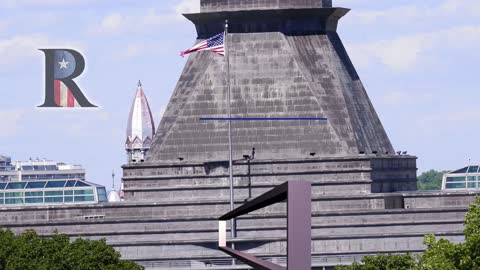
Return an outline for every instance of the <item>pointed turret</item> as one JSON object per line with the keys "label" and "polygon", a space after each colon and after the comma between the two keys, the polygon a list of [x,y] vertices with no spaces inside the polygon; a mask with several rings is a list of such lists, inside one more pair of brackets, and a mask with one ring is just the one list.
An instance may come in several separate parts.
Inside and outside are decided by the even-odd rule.
{"label": "pointed turret", "polygon": [[112,189],[109,194],[108,197],[108,202],[120,202],[121,200],[119,195],[115,188],[115,174],[113,170],[112,173]]}
{"label": "pointed turret", "polygon": [[128,156],[128,163],[140,163],[144,162],[146,153],[151,146],[153,137],[155,133],[155,127],[153,118],[149,104],[143,90],[141,82],[139,80],[137,90],[130,112],[127,130],[126,148]]}

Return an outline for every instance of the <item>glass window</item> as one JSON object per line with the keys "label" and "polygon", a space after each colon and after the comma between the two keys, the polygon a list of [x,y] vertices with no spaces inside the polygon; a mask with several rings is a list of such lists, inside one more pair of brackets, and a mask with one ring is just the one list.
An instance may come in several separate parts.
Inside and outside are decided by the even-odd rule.
{"label": "glass window", "polygon": [[43,195],[43,191],[38,191],[40,192],[25,192],[25,196],[28,197],[42,197]]}
{"label": "glass window", "polygon": [[465,189],[466,187],[465,182],[461,183],[446,183],[446,188],[449,189],[463,189],[461,188]]}
{"label": "glass window", "polygon": [[467,177],[468,181],[476,181],[476,176],[469,176]]}
{"label": "glass window", "polygon": [[65,202],[73,202],[73,196],[65,196],[64,199]]}
{"label": "glass window", "polygon": [[74,198],[75,202],[80,202],[95,201],[94,196],[75,196]]}
{"label": "glass window", "polygon": [[74,186],[79,187],[86,187],[91,186],[81,181],[77,181],[76,185]]}
{"label": "glass window", "polygon": [[476,173],[478,169],[478,166],[471,166],[468,171],[470,173]]}
{"label": "glass window", "polygon": [[63,202],[63,197],[45,197],[45,203],[59,203]]}
{"label": "glass window", "polygon": [[4,204],[4,199],[2,199],[4,198],[0,199],[0,205]]}
{"label": "glass window", "polygon": [[10,198],[14,198],[23,197],[24,195],[24,193],[22,192],[6,192],[5,195],[5,197]]}
{"label": "glass window", "polygon": [[63,196],[63,191],[45,191],[45,196]]}
{"label": "glass window", "polygon": [[65,186],[66,187],[74,187],[76,182],[76,180],[68,180]]}
{"label": "glass window", "polygon": [[476,182],[468,182],[468,188],[476,188]]}
{"label": "glass window", "polygon": [[5,199],[5,204],[23,204],[23,199]]}
{"label": "glass window", "polygon": [[104,187],[99,187],[97,188],[97,192],[98,200],[101,202],[107,202],[108,200],[106,195],[106,191]]}
{"label": "glass window", "polygon": [[101,187],[98,187],[97,190],[97,194],[100,195],[106,195],[106,191],[105,188]]}
{"label": "glass window", "polygon": [[93,195],[93,190],[75,190],[74,193],[76,195]]}
{"label": "glass window", "polygon": [[4,196],[4,192],[0,192],[0,198],[3,198]]}
{"label": "glass window", "polygon": [[67,181],[48,181],[46,187],[47,188],[55,188],[64,187],[66,182]]}
{"label": "glass window", "polygon": [[447,177],[447,183],[454,182],[464,182],[466,181],[466,177]]}
{"label": "glass window", "polygon": [[0,189],[4,189],[6,187],[7,183],[0,183]]}
{"label": "glass window", "polygon": [[65,190],[64,193],[64,195],[73,195],[73,190]]}
{"label": "glass window", "polygon": [[30,204],[39,203],[43,203],[43,198],[39,197],[35,197],[37,198],[25,198],[25,203],[29,204],[32,203]]}
{"label": "glass window", "polygon": [[27,186],[26,187],[27,189],[32,188],[44,188],[46,183],[45,181],[36,181],[34,182],[28,182]]}
{"label": "glass window", "polygon": [[23,189],[25,186],[27,182],[11,182],[7,185],[6,189]]}

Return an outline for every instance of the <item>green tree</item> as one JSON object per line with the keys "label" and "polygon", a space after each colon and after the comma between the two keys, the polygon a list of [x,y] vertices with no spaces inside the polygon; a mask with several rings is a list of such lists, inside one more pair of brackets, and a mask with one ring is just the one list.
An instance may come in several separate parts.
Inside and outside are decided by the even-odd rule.
{"label": "green tree", "polygon": [[454,244],[444,239],[436,240],[433,235],[426,236],[424,242],[428,247],[425,253],[420,258],[418,270],[476,270],[480,269],[480,197],[477,196],[476,203],[471,205],[465,219],[465,228],[464,232],[465,238],[465,242],[460,244]]}
{"label": "green tree", "polygon": [[9,230],[0,230],[0,269],[11,270],[141,270],[143,268],[130,261],[126,261],[120,260],[120,254],[111,247],[107,246],[105,240],[92,241],[79,238],[71,242],[67,236],[56,233],[53,237],[47,238],[40,237],[33,231],[27,231],[17,237]]}
{"label": "green tree", "polygon": [[417,186],[418,190],[441,190],[442,184],[443,174],[447,172],[448,171],[441,171],[431,170],[421,174],[418,178]]}
{"label": "green tree", "polygon": [[409,270],[413,269],[416,265],[416,258],[408,253],[403,255],[387,255],[371,256],[367,256],[362,258],[362,263],[358,263],[356,262],[350,266],[340,266],[335,269],[340,270]]}
{"label": "green tree", "polygon": [[427,235],[424,239],[424,243],[427,247],[426,251],[417,258],[410,255],[392,255],[370,256],[364,257],[361,263],[355,263],[350,266],[340,266],[335,269],[340,270],[421,270],[480,270],[480,197],[477,197],[476,202],[471,205],[465,219],[465,228],[464,233],[466,242],[459,244],[452,243],[445,239],[436,239],[434,235]]}

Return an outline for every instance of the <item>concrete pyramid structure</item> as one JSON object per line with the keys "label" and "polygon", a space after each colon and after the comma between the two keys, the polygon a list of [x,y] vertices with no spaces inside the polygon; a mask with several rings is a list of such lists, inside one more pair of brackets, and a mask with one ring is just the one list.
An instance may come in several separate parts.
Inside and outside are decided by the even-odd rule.
{"label": "concrete pyramid structure", "polygon": [[[313,152],[322,157],[335,157],[370,153],[393,154],[394,150],[359,78],[336,31],[337,22],[349,10],[329,7],[328,1],[256,1],[263,4],[249,4],[253,1],[202,1],[202,13],[186,15],[197,27],[199,41],[222,32],[224,19],[230,19],[229,45],[232,93],[232,116],[241,118],[250,117],[270,118],[281,117],[326,117],[329,121],[241,121],[232,123],[234,159],[240,159],[255,146],[258,159],[275,159],[304,158]],[[200,117],[227,117],[227,97],[225,57],[209,52],[199,52],[189,57],[160,125],[148,158],[152,162],[169,162],[181,157],[188,161],[210,161],[227,159],[227,122],[200,121]]]}

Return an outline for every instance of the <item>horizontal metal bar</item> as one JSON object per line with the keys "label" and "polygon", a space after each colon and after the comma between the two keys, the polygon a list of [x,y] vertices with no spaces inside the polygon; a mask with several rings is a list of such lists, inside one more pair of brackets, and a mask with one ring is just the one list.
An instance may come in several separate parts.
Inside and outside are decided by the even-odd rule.
{"label": "horizontal metal bar", "polygon": [[326,121],[329,119],[325,118],[200,118],[201,121],[252,121]]}
{"label": "horizontal metal bar", "polygon": [[287,268],[275,264],[267,261],[265,261],[247,253],[242,252],[232,249],[228,247],[219,247],[220,250],[245,263],[251,266],[256,270],[286,270]]}
{"label": "horizontal metal bar", "polygon": [[229,220],[236,217],[247,214],[254,211],[287,199],[288,186],[288,182],[287,182],[279,186],[248,202],[226,214],[220,217],[219,220]]}

